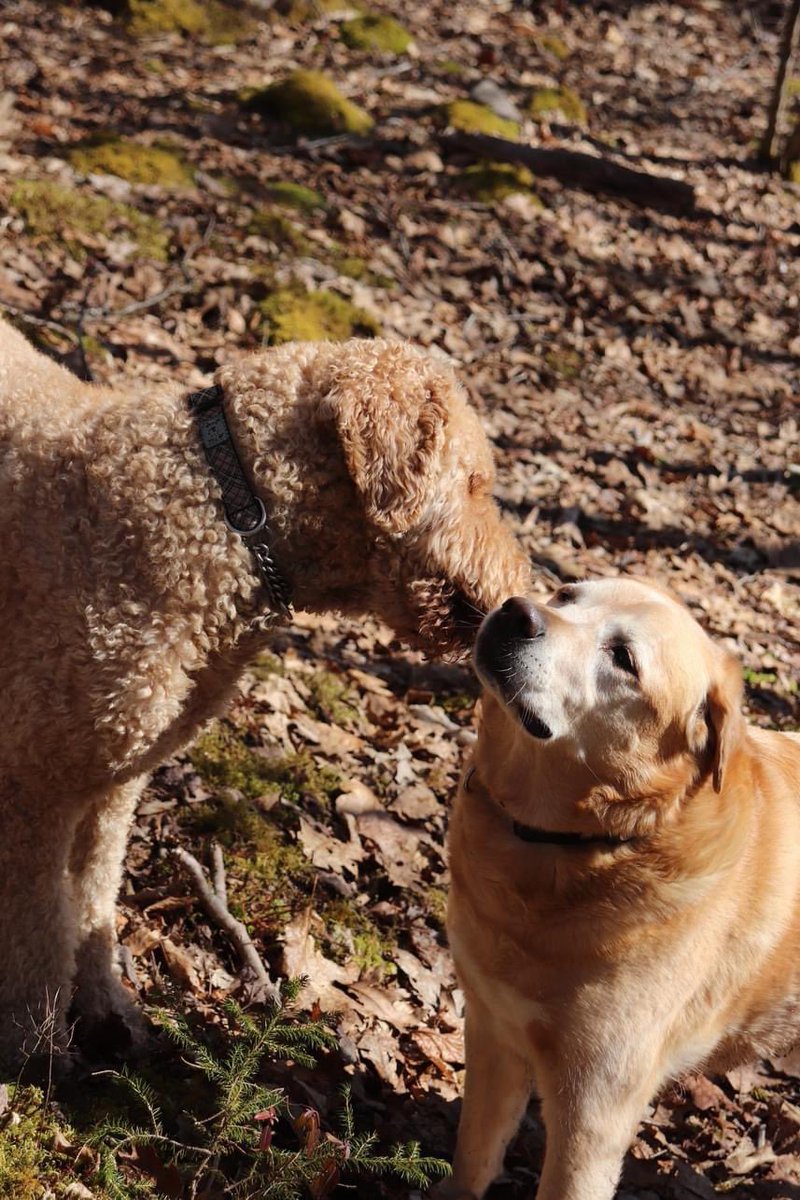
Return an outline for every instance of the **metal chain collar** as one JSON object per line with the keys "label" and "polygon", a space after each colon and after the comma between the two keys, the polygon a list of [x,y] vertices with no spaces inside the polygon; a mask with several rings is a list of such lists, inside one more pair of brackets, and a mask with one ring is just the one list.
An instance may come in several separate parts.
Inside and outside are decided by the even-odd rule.
{"label": "metal chain collar", "polygon": [[290,620],[292,600],[290,585],[275,562],[269,547],[270,534],[264,504],[254,493],[247,479],[236,449],[224,411],[224,393],[219,384],[190,394],[186,402],[195,418],[208,463],[219,485],[222,495],[225,522],[230,530],[239,535],[253,556],[257,572],[268,598],[270,609],[281,620]]}

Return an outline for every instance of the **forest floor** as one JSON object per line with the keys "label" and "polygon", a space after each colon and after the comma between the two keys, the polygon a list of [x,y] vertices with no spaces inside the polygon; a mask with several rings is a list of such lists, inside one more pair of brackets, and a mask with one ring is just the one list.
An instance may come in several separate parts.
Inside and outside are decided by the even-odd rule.
{"label": "forest floor", "polygon": [[[800,188],[761,171],[754,160],[776,62],[779,6],[743,2],[536,4],[408,1],[395,13],[414,39],[398,52],[352,48],[342,5],[295,3],[237,30],[238,42],[141,29],[158,2],[137,3],[138,28],[95,8],[6,0],[0,12],[0,311],[83,377],[153,388],[169,378],[194,388],[241,351],[287,337],[370,332],[411,339],[452,356],[498,451],[498,497],[537,568],[538,594],[573,578],[640,572],[667,583],[744,663],[749,720],[781,729],[798,728],[800,660],[800,484],[798,382],[800,347]],[[462,1004],[444,939],[447,813],[473,727],[477,686],[468,667],[426,663],[379,625],[299,616],[248,674],[227,718],[154,776],[133,830],[118,917],[126,979],[146,1010],[186,1013],[197,1035],[225,1026],[224,998],[240,994],[240,961],[168,851],[177,842],[206,864],[210,840],[223,844],[230,908],[245,921],[274,974],[310,976],[300,1007],[332,1012],[339,1045],[315,1067],[274,1067],[294,1106],[274,1135],[285,1146],[308,1147],[308,1109],[333,1128],[340,1084],[350,1080],[358,1126],[376,1130],[383,1144],[418,1137],[426,1154],[450,1157],[463,1075]],[[690,1078],[657,1101],[628,1158],[621,1191],[629,1197],[800,1197],[800,1056],[711,1080]],[[35,1120],[0,1089],[0,1198],[107,1196],[89,1131],[109,1105],[107,1077],[87,1073],[49,1098]],[[491,79],[516,123],[503,132],[535,146],[571,149],[693,184],[696,206],[672,212],[513,171],[481,168],[447,137],[451,125],[488,116],[451,105]],[[299,67],[324,71],[375,123],[355,133],[325,128],[296,135],[288,105],[261,112],[252,95]],[[165,1148],[119,1154],[123,1195],[190,1195]],[[492,1198],[532,1196],[544,1137],[533,1105]],[[164,1109],[191,1105],[190,1070],[162,1039],[148,1076]],[[360,1197],[409,1195],[406,1185],[346,1178]],[[332,1171],[310,1184],[320,1198],[336,1186]],[[222,1196],[219,1184],[190,1194]]]}

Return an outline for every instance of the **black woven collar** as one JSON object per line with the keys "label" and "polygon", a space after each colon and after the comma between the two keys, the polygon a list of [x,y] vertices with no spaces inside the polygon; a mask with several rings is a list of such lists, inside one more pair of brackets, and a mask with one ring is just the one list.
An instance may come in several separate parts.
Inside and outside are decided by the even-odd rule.
{"label": "black woven collar", "polygon": [[291,590],[287,581],[276,565],[269,548],[269,531],[263,502],[254,493],[247,479],[233,441],[224,411],[224,393],[219,384],[190,394],[186,401],[195,418],[208,463],[219,485],[222,495],[225,522],[231,530],[239,535],[253,554],[258,574],[268,596],[270,608],[286,621],[291,618]]}
{"label": "black woven collar", "polygon": [[[634,840],[608,835],[589,835],[568,831],[554,831],[527,825],[514,821],[512,825],[512,832],[520,840],[529,843],[551,845],[574,848],[596,848],[615,849],[627,844]],[[468,792],[472,790],[472,781],[476,773],[476,768],[470,765],[464,777],[463,789]]]}
{"label": "black woven collar", "polygon": [[591,848],[598,847],[613,849],[628,844],[633,839],[629,839],[607,835],[586,835],[575,832],[555,831],[547,830],[537,827],[524,825],[518,822],[513,822],[512,829],[515,836],[521,840],[530,843],[545,844],[577,848]]}

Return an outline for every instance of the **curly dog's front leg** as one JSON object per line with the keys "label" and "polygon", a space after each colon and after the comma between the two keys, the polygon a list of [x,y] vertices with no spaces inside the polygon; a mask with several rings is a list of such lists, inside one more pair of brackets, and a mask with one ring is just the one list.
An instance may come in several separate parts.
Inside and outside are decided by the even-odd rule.
{"label": "curly dog's front leg", "polygon": [[46,1058],[64,1051],[68,1042],[66,1015],[71,991],[76,943],[76,930],[71,898],[65,883],[67,849],[71,842],[76,814],[67,805],[18,792],[16,788],[0,781],[0,820],[3,826],[0,841],[0,1064],[13,1070],[29,1058]]}
{"label": "curly dog's front leg", "polygon": [[70,880],[76,915],[78,940],[75,973],[74,1012],[79,1019],[78,1037],[99,1052],[126,1047],[139,1031],[141,1017],[119,976],[115,919],[116,902],[121,883],[127,838],[144,779],[137,779],[118,786],[106,794],[96,798],[76,829],[69,861]]}

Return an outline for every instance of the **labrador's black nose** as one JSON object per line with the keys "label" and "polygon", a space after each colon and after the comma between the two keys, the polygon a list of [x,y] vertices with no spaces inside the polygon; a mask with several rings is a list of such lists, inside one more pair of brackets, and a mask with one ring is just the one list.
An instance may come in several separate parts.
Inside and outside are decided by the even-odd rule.
{"label": "labrador's black nose", "polygon": [[510,636],[522,639],[534,639],[544,636],[545,630],[545,624],[533,602],[527,598],[515,596],[506,600],[500,608],[504,618],[504,624]]}

